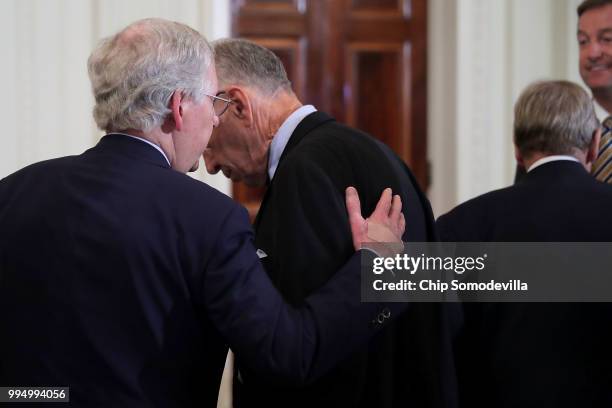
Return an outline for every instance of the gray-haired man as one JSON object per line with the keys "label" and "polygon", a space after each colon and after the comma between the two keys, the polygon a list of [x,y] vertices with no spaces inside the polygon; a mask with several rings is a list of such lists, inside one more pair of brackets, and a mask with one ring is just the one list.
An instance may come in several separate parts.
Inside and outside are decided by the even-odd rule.
{"label": "gray-haired man", "polygon": [[[2,386],[43,387],[69,387],[70,406],[131,407],[171,407],[214,406],[227,343],[260,375],[282,381],[303,382],[315,379],[379,329],[369,323],[379,315],[392,316],[402,308],[395,305],[360,304],[359,254],[353,256],[334,281],[306,300],[303,308],[287,307],[267,277],[256,254],[246,211],[226,196],[183,174],[197,165],[225,103],[214,95],[218,92],[212,51],[200,33],[182,24],[156,19],[138,21],[101,43],[89,58],[89,72],[95,99],[94,116],[99,127],[109,132],[96,146],[80,155],[33,164],[0,181],[0,380]],[[371,222],[382,222],[398,237],[402,232],[401,203],[387,191]],[[369,241],[367,225],[360,219],[356,192],[348,192],[356,243]]]}
{"label": "gray-haired man", "polygon": [[[366,210],[373,207],[380,192],[387,185],[402,197],[405,218],[409,225],[403,241],[430,241],[436,239],[430,205],[407,166],[385,145],[369,135],[341,124],[311,105],[303,105],[293,91],[282,63],[270,50],[246,40],[230,39],[214,42],[216,67],[219,78],[219,88],[232,102],[213,134],[204,156],[209,173],[221,171],[229,178],[255,186],[267,184],[268,188],[255,222],[255,244],[264,255],[262,263],[277,288],[290,303],[299,306],[313,292],[335,276],[335,270],[351,256],[352,248],[349,226],[344,215],[343,190],[349,185],[356,186]],[[236,355],[240,374],[236,382],[236,403],[242,406],[295,407],[329,406],[338,407],[453,406],[453,383],[447,327],[440,322],[445,308],[438,304],[414,304],[411,311],[323,378],[307,388],[275,387],[265,383]]]}
{"label": "gray-haired man", "polygon": [[[600,131],[590,96],[578,85],[563,80],[534,83],[523,91],[515,106],[514,137],[517,159],[528,170],[523,180],[514,186],[490,192],[463,203],[437,220],[442,241],[454,242],[612,242],[612,186],[597,181],[588,172],[597,154]],[[528,407],[551,408],[584,406],[603,407],[612,404],[612,376],[609,368],[612,364],[612,308],[611,304],[583,303],[474,303],[465,305],[465,324],[458,347],[458,377],[460,381],[461,407]],[[576,279],[581,280],[580,271],[576,271]]]}

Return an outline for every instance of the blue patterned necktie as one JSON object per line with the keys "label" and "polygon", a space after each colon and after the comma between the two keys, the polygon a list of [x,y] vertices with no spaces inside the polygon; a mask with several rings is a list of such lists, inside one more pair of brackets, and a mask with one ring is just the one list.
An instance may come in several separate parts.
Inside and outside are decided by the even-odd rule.
{"label": "blue patterned necktie", "polygon": [[598,180],[607,183],[612,183],[612,116],[608,116],[603,122],[603,127],[598,156],[592,167],[592,175]]}

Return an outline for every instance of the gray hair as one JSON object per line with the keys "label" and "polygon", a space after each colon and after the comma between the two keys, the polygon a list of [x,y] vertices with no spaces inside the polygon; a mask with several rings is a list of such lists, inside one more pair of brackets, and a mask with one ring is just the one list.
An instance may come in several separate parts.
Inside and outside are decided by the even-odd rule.
{"label": "gray hair", "polygon": [[271,94],[280,89],[291,91],[291,83],[288,79],[285,69],[280,59],[271,50],[244,39],[223,39],[212,42],[214,50],[217,74],[221,83],[254,86],[266,94]]}
{"label": "gray hair", "polygon": [[88,71],[95,100],[93,115],[98,127],[109,132],[127,129],[147,131],[160,126],[169,112],[168,106],[173,93],[177,90],[182,90],[185,95],[199,102],[203,96],[203,88],[210,86],[210,79],[205,74],[211,66],[213,60],[212,49],[206,40],[200,33],[186,25],[161,19],[146,19],[135,22],[116,34],[101,41],[88,59]]}
{"label": "gray hair", "polygon": [[573,154],[576,150],[585,151],[590,146],[592,138],[599,125],[590,95],[577,84],[566,81],[541,81],[528,86],[522,93],[515,105],[514,132],[514,142],[521,154],[527,156],[535,152],[540,152],[550,154]]}

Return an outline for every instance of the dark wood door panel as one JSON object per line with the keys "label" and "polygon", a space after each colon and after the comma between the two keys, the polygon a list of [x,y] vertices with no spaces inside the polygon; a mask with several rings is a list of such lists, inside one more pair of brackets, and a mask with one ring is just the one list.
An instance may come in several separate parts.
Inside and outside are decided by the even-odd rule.
{"label": "dark wood door panel", "polygon": [[252,12],[261,12],[263,13],[292,11],[303,12],[306,5],[306,0],[239,0],[234,2],[234,7],[245,13]]}
{"label": "dark wood door panel", "polygon": [[371,18],[375,18],[377,15],[381,15],[404,16],[409,15],[410,12],[411,0],[351,0],[348,5],[348,9],[350,12],[363,14]]}
{"label": "dark wood door panel", "polygon": [[[427,0],[232,0],[232,36],[247,38],[267,47],[277,54],[284,63],[295,90],[301,100],[329,113],[341,121],[370,133],[390,146],[411,167],[422,187],[427,188],[426,135],[426,120]],[[234,197],[251,209],[256,209],[262,190],[251,190],[238,183],[234,183]]]}
{"label": "dark wood door panel", "polygon": [[347,90],[345,94],[345,104],[347,112],[346,121],[349,125],[363,130],[376,137],[391,147],[404,161],[409,162],[411,158],[411,147],[410,82],[410,49],[409,44],[362,43],[352,43],[347,48],[345,77]]}

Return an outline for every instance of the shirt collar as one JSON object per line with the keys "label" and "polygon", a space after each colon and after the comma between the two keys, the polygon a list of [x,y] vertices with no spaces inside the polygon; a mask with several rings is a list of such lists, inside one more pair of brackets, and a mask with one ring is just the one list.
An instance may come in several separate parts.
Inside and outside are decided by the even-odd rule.
{"label": "shirt collar", "polygon": [[603,122],[610,114],[594,99],[593,98],[593,103],[594,109],[596,116],[600,123],[604,123]]}
{"label": "shirt collar", "polygon": [[535,162],[531,165],[527,171],[528,172],[530,172],[536,168],[544,164],[555,161],[573,161],[578,162],[580,161],[576,158],[572,156],[566,155],[550,155],[552,156],[547,156],[540,159]]}
{"label": "shirt collar", "polygon": [[146,143],[150,145],[160,152],[163,156],[170,167],[171,167],[170,161],[164,151],[157,145],[143,138],[123,133],[113,132],[113,134],[117,134],[129,137]]}
{"label": "shirt collar", "polygon": [[273,178],[281,156],[292,134],[303,119],[317,110],[311,105],[303,105],[288,116],[279,128],[273,138],[270,146],[270,150],[268,162],[268,174],[271,181]]}

